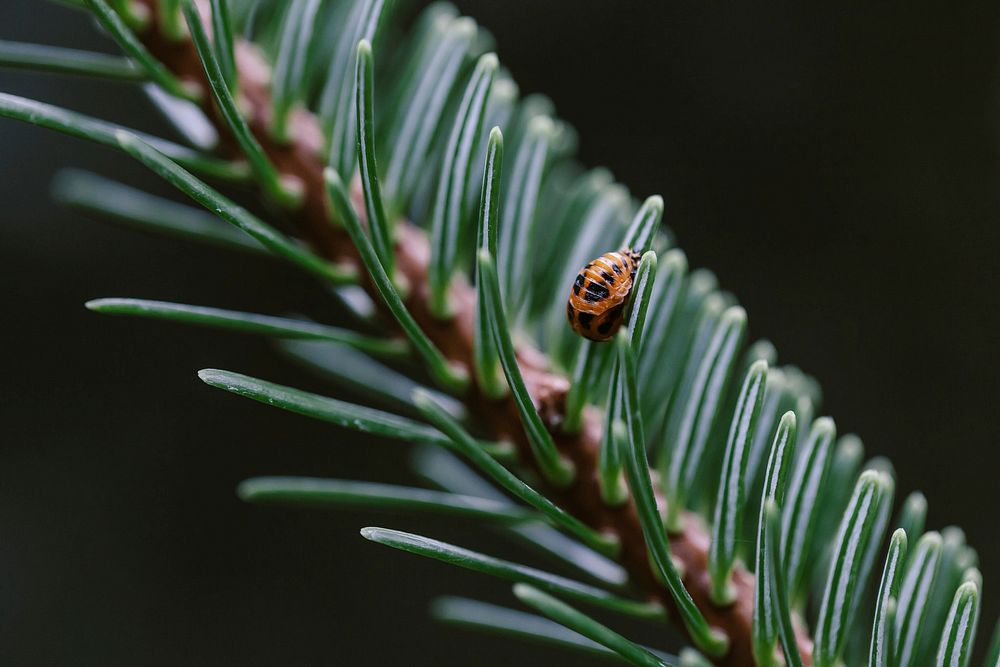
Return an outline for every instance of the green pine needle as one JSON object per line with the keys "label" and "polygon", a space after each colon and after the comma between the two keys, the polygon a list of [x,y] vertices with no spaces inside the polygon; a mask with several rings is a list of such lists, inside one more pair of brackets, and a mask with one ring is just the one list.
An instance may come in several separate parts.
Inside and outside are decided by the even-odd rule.
{"label": "green pine needle", "polygon": [[229,128],[244,154],[255,176],[267,194],[280,204],[295,208],[301,201],[302,195],[300,183],[283,180],[256,138],[250,130],[238,107],[202,22],[199,11],[193,0],[184,0],[183,12],[194,44],[200,58],[215,101]]}
{"label": "green pine needle", "polygon": [[[596,656],[625,660],[617,653],[560,624],[540,616],[467,598],[444,596],[433,600],[431,607],[431,616],[439,622],[502,636],[515,638]],[[654,651],[647,648],[649,652],[658,654],[666,663],[676,663],[676,657]]]}
{"label": "green pine needle", "polygon": [[[151,19],[148,8],[133,0],[108,0],[108,4],[121,16],[128,26],[136,30],[141,30],[148,27]],[[85,0],[51,0],[57,3],[70,7],[90,11]]]}
{"label": "green pine needle", "polygon": [[398,104],[401,113],[387,135],[393,148],[386,173],[386,190],[398,210],[403,210],[414,194],[421,174],[431,156],[431,147],[440,124],[444,122],[444,112],[477,34],[476,23],[467,17],[455,18],[449,13],[443,12],[432,18],[412,68],[408,70]]}
{"label": "green pine needle", "polygon": [[626,232],[623,247],[642,254],[650,250],[655,236],[659,229],[663,214],[664,204],[662,197],[658,195],[653,195],[646,199],[635,216],[630,226]]}
{"label": "green pine needle", "polygon": [[[376,407],[389,408],[401,415],[421,418],[421,414],[413,402],[412,394],[415,389],[422,388],[432,393],[447,411],[458,419],[464,421],[468,419],[468,411],[463,403],[448,395],[425,387],[410,377],[377,361],[370,355],[345,346],[318,341],[280,339],[275,342],[276,351],[325,380],[338,389],[344,389],[360,399],[365,399]],[[493,443],[488,448],[495,456],[502,450],[508,459],[513,453],[513,446],[508,443]]]}
{"label": "green pine needle", "polygon": [[[644,337],[647,333],[646,320],[651,303],[651,297],[657,275],[658,258],[656,252],[647,249],[641,256],[637,267],[632,290],[629,296],[630,301],[626,326],[629,337],[629,345],[637,360],[643,348]],[[650,200],[657,200],[659,197],[651,197]]]}
{"label": "green pine needle", "polygon": [[894,653],[898,667],[915,667],[925,656],[919,655],[918,648],[922,640],[921,633],[925,630],[924,623],[930,609],[929,600],[937,574],[943,546],[941,535],[935,532],[926,533],[917,541],[912,554],[908,557],[900,588],[897,608],[895,632],[896,644]]}
{"label": "green pine needle", "polygon": [[0,40],[0,67],[18,68],[52,73],[87,76],[126,81],[141,81],[147,79],[148,73],[129,59],[104,54],[51,46]]}
{"label": "green pine needle", "polygon": [[237,489],[238,497],[252,503],[331,508],[347,507],[391,511],[418,511],[447,516],[454,516],[504,524],[538,520],[539,516],[525,509],[506,503],[476,497],[409,487],[346,480],[299,477],[256,477],[241,482]]}
{"label": "green pine needle", "polygon": [[667,535],[656,504],[646,453],[645,441],[635,386],[635,364],[627,332],[619,332],[616,337],[618,359],[623,369],[622,391],[625,423],[620,422],[614,427],[621,432],[615,436],[624,443],[625,468],[629,489],[635,501],[647,548],[652,559],[655,571],[666,585],[672,596],[684,623],[696,645],[710,655],[719,656],[727,652],[728,638],[710,626],[684,586],[671,556]]}
{"label": "green pine needle", "polygon": [[[882,459],[887,465],[883,467],[878,466],[879,458],[868,463],[868,470],[877,470],[880,474],[880,488],[879,505],[872,530],[874,538],[870,540],[861,557],[860,567],[857,574],[857,578],[860,585],[856,587],[854,600],[852,606],[856,608],[870,605],[870,600],[866,593],[865,587],[872,574],[877,562],[881,561],[880,556],[884,537],[889,528],[895,490],[894,472],[888,460]],[[945,600],[942,606],[948,605]]]}
{"label": "green pine needle", "polygon": [[430,236],[431,258],[428,276],[431,310],[440,317],[445,318],[451,316],[452,310],[448,302],[448,291],[458,260],[459,241],[463,226],[470,217],[465,204],[465,195],[480,136],[487,102],[499,63],[495,54],[490,53],[481,57],[463,95],[445,151],[431,222]]}
{"label": "green pine needle", "polygon": [[754,570],[757,574],[754,603],[752,633],[753,652],[758,664],[764,667],[775,665],[775,649],[778,638],[778,620],[775,614],[775,605],[772,599],[777,582],[770,581],[773,570],[768,567],[768,546],[780,549],[780,544],[770,544],[766,542],[767,510],[769,502],[777,506],[784,502],[787,472],[794,454],[796,430],[796,419],[794,413],[788,411],[782,417],[773,440],[766,467],[763,493],[757,527],[757,548],[755,552],[756,561]]}
{"label": "green pine needle", "polygon": [[960,586],[956,592],[943,631],[937,655],[936,667],[968,667],[971,658],[979,613],[979,585],[972,581],[967,581]]}
{"label": "green pine needle", "polygon": [[877,529],[881,506],[892,502],[888,491],[890,483],[884,473],[868,470],[860,476],[841,522],[823,594],[819,617],[815,631],[814,661],[817,667],[832,667],[838,664],[857,609],[856,602],[858,590],[864,587],[866,580],[862,575],[864,554],[869,544],[879,544],[883,535]]}
{"label": "green pine needle", "polygon": [[[512,119],[519,100],[519,88],[507,71],[500,69],[496,75],[488,97],[483,119],[482,127],[486,137],[493,128],[506,128],[505,133],[510,131]],[[482,181],[486,170],[486,162],[481,159],[473,159],[466,192],[464,198],[470,209],[470,217],[475,216],[479,208]],[[459,242],[465,246],[469,239],[470,226],[465,226]],[[505,147],[508,149],[516,147],[517,142],[512,142]],[[483,153],[482,149],[476,152]]]}
{"label": "green pine needle", "polygon": [[[659,277],[655,298],[657,304],[653,312],[649,338],[640,368],[640,386],[643,390],[644,404],[650,417],[656,417],[657,428],[676,400],[678,384],[687,361],[698,313],[708,295],[715,289],[715,277],[707,271],[698,270],[688,274],[687,258],[681,250],[671,250],[664,255],[659,268],[665,274]],[[660,456],[664,443],[656,441],[653,452]]]}
{"label": "green pine needle", "polygon": [[403,341],[372,338],[349,330],[300,320],[193,305],[129,298],[106,298],[88,301],[85,307],[96,312],[168,320],[221,328],[246,333],[251,333],[283,338],[329,341],[349,346],[375,356],[394,358],[405,356],[410,349]]}
{"label": "green pine needle", "polygon": [[326,72],[326,79],[318,110],[323,135],[328,142],[329,157],[328,164],[343,175],[354,174],[356,161],[356,104],[354,95],[357,47],[358,43],[363,40],[374,44],[381,23],[389,12],[391,3],[384,0],[361,0],[356,2],[347,20],[342,26],[335,52]]}
{"label": "green pine needle", "polygon": [[511,338],[492,256],[487,250],[481,249],[478,254],[478,266],[479,278],[483,284],[482,292],[486,297],[487,317],[504,373],[516,404],[532,451],[541,470],[548,480],[557,486],[564,487],[571,483],[575,474],[573,464],[558,451],[551,435],[540,417],[524,382]]}
{"label": "green pine needle", "polygon": [[[208,385],[281,409],[363,433],[389,438],[447,447],[452,447],[452,441],[440,432],[426,425],[396,414],[334,399],[328,397],[229,371],[214,369],[204,369],[198,372],[199,378]],[[460,452],[471,459],[475,458],[482,467],[491,465],[507,470],[490,457],[496,443],[483,442],[469,438]]]}
{"label": "green pine needle", "polygon": [[[478,384],[485,395],[491,398],[500,398],[506,394],[507,386],[503,378],[496,341],[493,335],[491,323],[491,312],[488,307],[489,299],[486,293],[486,285],[482,277],[477,263],[475,270],[476,298],[476,314],[474,334],[474,361]],[[499,128],[493,127],[488,138],[486,163],[483,175],[477,236],[477,247],[495,256],[497,249],[500,193],[504,148],[503,136]]]}
{"label": "green pine needle", "polygon": [[[620,587],[627,583],[628,575],[622,567],[605,556],[547,524],[521,524],[506,527],[505,533],[521,539],[529,546],[548,557],[573,568],[582,574],[609,587]],[[454,455],[440,448],[423,446],[418,448],[414,460],[414,468],[420,476],[441,488],[456,493],[479,496],[499,501],[508,499],[499,488],[475,473]]]}
{"label": "green pine needle", "polygon": [[96,215],[135,229],[257,255],[271,257],[270,252],[256,240],[207,211],[179,204],[89,172],[65,168],[57,173],[51,186],[52,195],[59,202],[80,211]]}
{"label": "green pine needle", "polygon": [[893,626],[890,620],[889,607],[895,608],[907,549],[907,533],[902,529],[897,529],[892,536],[876,601],[876,606],[869,652],[869,667],[890,667],[895,664],[893,653],[894,649]]}
{"label": "green pine needle", "polygon": [[286,5],[271,81],[272,116],[271,129],[273,135],[279,142],[286,143],[289,139],[289,117],[294,106],[300,101],[303,91],[307,55],[312,39],[317,13],[320,7],[320,0],[289,0]]}
{"label": "green pine needle", "polygon": [[361,530],[362,537],[377,543],[518,583],[527,583],[557,594],[611,611],[641,618],[664,618],[664,610],[658,603],[630,600],[586,584],[530,567],[497,558],[419,535],[383,528],[369,527]]}
{"label": "green pine needle", "polygon": [[598,386],[599,381],[605,374],[615,354],[609,346],[598,341],[582,340],[571,376],[571,384],[566,400],[566,414],[563,424],[563,431],[571,434],[579,432],[582,425],[584,409]]}
{"label": "green pine needle", "polygon": [[461,394],[467,387],[469,379],[464,368],[447,360],[417,323],[405,305],[401,296],[379,260],[371,241],[365,233],[351,203],[342,180],[334,170],[328,168],[323,172],[328,194],[337,218],[346,228],[376,289],[391,313],[427,366],[431,374],[440,385],[450,391]]}
{"label": "green pine needle", "polygon": [[785,581],[787,572],[781,561],[781,548],[782,540],[780,524],[781,513],[773,500],[767,500],[764,507],[765,522],[764,545],[763,549],[766,553],[767,578],[771,587],[767,597],[770,608],[770,616],[777,621],[778,633],[785,658],[785,664],[789,667],[802,667],[803,663],[799,651],[791,616],[790,601]]}
{"label": "green pine needle", "polygon": [[118,131],[115,136],[120,147],[159,176],[207,209],[216,213],[219,217],[240,229],[276,254],[323,280],[335,285],[355,282],[353,273],[335,266],[306,250],[299,245],[198,179],[138,137],[128,132]]}
{"label": "green pine needle", "polygon": [[743,513],[745,506],[745,477],[751,437],[755,422],[760,412],[767,378],[768,366],[767,361],[758,361],[749,369],[742,384],[728,435],[714,516],[709,554],[708,569],[712,586],[711,591],[714,601],[721,605],[731,604],[734,600],[730,579],[737,555],[737,549],[743,525]]}
{"label": "green pine needle", "polygon": [[183,27],[181,16],[180,7],[182,0],[159,0],[158,4],[159,14],[159,23],[163,34],[171,41],[177,42],[184,38],[185,34]]}
{"label": "green pine needle", "polygon": [[216,58],[222,75],[234,97],[238,95],[238,75],[236,67],[233,27],[229,6],[229,0],[211,0],[211,6],[212,42]]}
{"label": "green pine needle", "polygon": [[198,101],[201,97],[201,91],[197,88],[179,81],[172,73],[149,52],[128,26],[122,16],[117,12],[104,0],[84,0],[87,6],[101,24],[111,35],[119,45],[145,72],[150,79],[170,94],[191,101]]}
{"label": "green pine needle", "polygon": [[361,182],[369,231],[376,254],[390,280],[394,279],[395,261],[393,227],[385,212],[376,162],[374,102],[374,63],[370,41],[363,40],[358,43],[355,90],[356,114],[357,157],[360,168]]}
{"label": "green pine needle", "polygon": [[640,357],[638,381],[643,404],[643,412],[649,426],[658,428],[661,418],[669,404],[671,391],[670,386],[673,378],[677,376],[678,370],[670,365],[668,353],[677,340],[683,338],[682,331],[684,325],[679,307],[684,300],[685,293],[696,286],[687,284],[687,259],[683,252],[677,249],[672,249],[658,257],[658,269],[644,344]]}
{"label": "green pine needle", "polygon": [[[848,502],[858,477],[865,451],[861,439],[854,434],[848,434],[839,438],[835,450],[827,485],[820,502],[821,510],[818,522],[817,533],[828,536],[836,535],[842,517],[842,513]],[[825,561],[829,544],[815,544],[811,551],[815,560]]]}
{"label": "green pine needle", "polygon": [[[615,363],[611,379],[608,407],[605,417],[605,431],[598,463],[598,472],[602,495],[606,503],[613,506],[621,505],[628,496],[622,469],[621,444],[614,434],[613,424],[619,419],[625,420],[624,411],[629,408],[624,403],[624,393],[622,387],[624,369],[619,361]],[[645,320],[656,275],[657,257],[655,252],[649,250],[642,257],[636,270],[633,287],[630,296],[629,313],[626,328],[629,349],[635,363],[640,350],[645,329]]]}
{"label": "green pine needle", "polygon": [[205,369],[198,372],[199,378],[208,385],[278,408],[361,432],[384,437],[447,446],[449,440],[437,430],[409,419],[384,411],[376,410],[229,371],[214,369]]}
{"label": "green pine needle", "polygon": [[672,530],[679,529],[680,513],[694,489],[696,477],[701,469],[746,329],[746,312],[740,306],[733,306],[723,313],[709,343],[693,381],[692,390],[679,416],[678,437],[672,449],[666,471],[664,483],[668,491],[668,507],[667,526]]}
{"label": "green pine needle", "polygon": [[832,419],[823,417],[814,421],[804,442],[799,445],[794,467],[788,485],[782,520],[782,559],[785,564],[789,590],[795,595],[811,569],[809,548],[813,541],[820,508],[819,501],[825,486],[833,456],[836,427]]}
{"label": "green pine needle", "polygon": [[[498,272],[502,282],[504,294],[523,294],[526,288],[525,284],[529,277],[529,262],[536,215],[552,137],[555,131],[553,121],[545,116],[536,116],[525,129],[525,135],[518,145],[508,186],[504,195],[499,232],[500,238],[497,251]],[[516,317],[519,311],[511,314]]]}
{"label": "green pine needle", "polygon": [[0,115],[58,131],[72,136],[89,140],[102,145],[118,148],[117,133],[123,131],[133,133],[179,164],[204,175],[229,180],[245,180],[247,173],[245,165],[230,162],[207,156],[184,146],[138,133],[118,125],[44,103],[0,92]]}
{"label": "green pine needle", "polygon": [[[773,439],[773,435],[782,416],[789,411],[794,411],[795,400],[791,393],[786,376],[785,367],[772,367],[769,371],[761,409],[751,441],[751,449],[748,457],[746,477],[749,482],[745,487],[748,505],[757,510],[760,497],[753,497],[759,487],[757,482],[762,476]],[[833,522],[833,531],[839,518],[839,512]],[[844,483],[850,487],[854,480],[852,479]]]}
{"label": "green pine needle", "polygon": [[588,546],[602,554],[609,556],[617,556],[619,545],[615,538],[598,533],[536,491],[496,461],[485,455],[475,446],[471,437],[451,415],[427,392],[419,390],[414,392],[413,401],[431,423],[449,438],[453,448],[469,459],[503,488],[550,519],[553,524],[562,528]]}
{"label": "green pine needle", "polygon": [[514,593],[521,601],[557,622],[587,638],[616,652],[631,664],[643,667],[670,667],[667,663],[651,652],[627,639],[599,622],[536,588],[525,584],[515,584]]}

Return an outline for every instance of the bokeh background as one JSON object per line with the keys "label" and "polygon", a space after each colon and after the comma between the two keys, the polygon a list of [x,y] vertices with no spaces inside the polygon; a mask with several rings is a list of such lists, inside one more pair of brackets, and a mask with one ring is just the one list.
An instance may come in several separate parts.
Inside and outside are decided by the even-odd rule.
{"label": "bokeh background", "polygon": [[[799,365],[823,381],[826,414],[863,437],[869,454],[890,456],[898,470],[898,498],[920,488],[930,499],[930,527],[960,523],[980,554],[986,594],[982,634],[987,635],[1000,609],[1000,544],[996,536],[997,428],[1000,220],[1000,99],[1000,4],[966,3],[934,8],[899,1],[841,5],[494,0],[462,0],[456,4],[494,31],[502,60],[526,92],[544,91],[580,132],[585,163],[606,165],[639,196],[662,192],[668,221],[694,266],[709,266],[748,309],[753,335],[773,339],[783,360]],[[307,474],[409,482],[406,446],[364,439],[209,389],[196,380],[195,370],[212,365],[322,390],[313,379],[278,361],[263,341],[201,330],[95,316],[82,309],[84,300],[99,296],[141,296],[269,312],[299,311],[332,320],[318,288],[282,266],[92,223],[49,202],[46,188],[60,166],[81,166],[168,192],[125,158],[104,149],[10,121],[0,121],[0,374],[0,662],[7,664],[248,664],[436,665],[584,664],[577,659],[434,626],[423,611],[434,593],[482,594],[503,601],[505,585],[372,545],[358,537],[357,528],[372,524],[422,531],[525,559],[532,555],[491,538],[473,524],[359,514],[336,514],[243,506],[233,495],[236,482],[254,474]],[[0,88],[162,133],[159,118],[138,89],[59,77],[0,72]],[[81,15],[38,0],[0,2],[0,38],[112,50]]]}

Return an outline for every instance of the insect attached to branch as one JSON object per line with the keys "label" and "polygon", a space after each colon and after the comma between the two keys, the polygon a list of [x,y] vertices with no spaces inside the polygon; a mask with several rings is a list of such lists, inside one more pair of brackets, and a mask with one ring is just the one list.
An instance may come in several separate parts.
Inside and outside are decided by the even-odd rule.
{"label": "insect attached to branch", "polygon": [[623,322],[626,303],[632,288],[640,254],[633,249],[624,248],[618,251],[608,252],[586,264],[576,277],[567,304],[567,315],[570,326],[579,335],[594,341],[606,341],[612,339]]}

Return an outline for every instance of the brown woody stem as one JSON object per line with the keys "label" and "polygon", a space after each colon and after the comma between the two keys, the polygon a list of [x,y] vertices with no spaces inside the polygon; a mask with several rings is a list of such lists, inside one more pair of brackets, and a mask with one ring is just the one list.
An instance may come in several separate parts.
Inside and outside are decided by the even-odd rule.
{"label": "brown woody stem", "polygon": [[[614,508],[603,501],[599,482],[598,461],[603,433],[600,412],[587,408],[579,433],[568,434],[561,431],[569,380],[549,370],[545,354],[522,344],[517,356],[529,393],[561,452],[573,463],[578,475],[566,489],[545,488],[546,495],[591,526],[618,538],[621,546],[619,560],[637,591],[661,603],[676,616],[676,608],[668,591],[658,582],[651,569],[636,508],[631,498]],[[302,109],[295,110],[289,121],[289,141],[278,143],[271,134],[270,68],[250,43],[236,42],[240,94],[246,98],[247,123],[282,177],[303,185],[303,204],[289,214],[301,234],[319,254],[334,262],[353,265],[365,274],[346,231],[331,224],[323,180],[323,138],[316,117]],[[751,648],[752,616],[755,576],[738,564],[733,574],[734,603],[722,607],[711,601],[708,568],[709,534],[698,514],[683,512],[680,530],[670,535],[671,552],[682,570],[684,585],[711,626],[725,632],[731,644],[727,654],[712,660],[721,667],[754,666]],[[397,273],[410,288],[406,305],[420,325],[450,361],[463,365],[472,375],[475,305],[475,292],[468,284],[456,280],[450,295],[455,315],[444,321],[431,314],[427,275],[431,251],[425,232],[407,220],[398,221],[395,246]],[[192,41],[166,37],[159,22],[156,0],[138,0],[148,8],[152,21],[139,36],[147,47],[176,77],[210,90]],[[522,463],[533,467],[534,460],[519,424],[518,412],[511,398],[490,399],[473,385],[463,398],[469,411],[492,428],[495,439],[516,442]],[[208,100],[202,107],[223,139],[223,150],[238,156],[236,146],[216,108]],[[812,640],[799,622],[796,628],[800,654],[807,667],[811,665]],[[364,215],[360,186],[351,189],[357,210]],[[661,494],[656,498],[662,510],[666,505]],[[683,633],[683,623],[677,622],[677,629]],[[376,303],[380,299],[369,289]]]}

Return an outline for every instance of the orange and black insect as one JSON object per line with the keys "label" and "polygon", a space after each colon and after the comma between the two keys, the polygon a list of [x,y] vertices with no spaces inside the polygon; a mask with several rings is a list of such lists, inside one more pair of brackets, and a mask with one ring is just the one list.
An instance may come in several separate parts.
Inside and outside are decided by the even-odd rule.
{"label": "orange and black insect", "polygon": [[571,328],[583,337],[596,341],[606,341],[613,337],[622,324],[627,298],[632,288],[640,256],[635,250],[625,248],[618,251],[608,252],[593,260],[585,266],[576,277],[567,303],[567,315]]}

